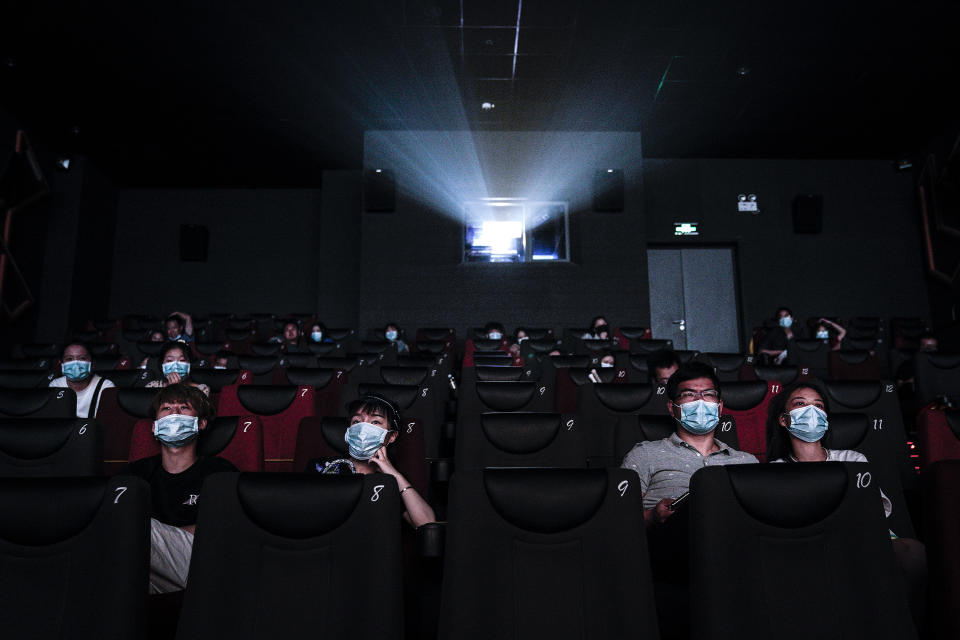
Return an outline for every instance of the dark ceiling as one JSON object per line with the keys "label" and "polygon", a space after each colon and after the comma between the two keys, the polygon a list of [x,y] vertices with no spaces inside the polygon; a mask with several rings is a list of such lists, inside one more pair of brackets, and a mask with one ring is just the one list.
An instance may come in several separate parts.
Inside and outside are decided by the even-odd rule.
{"label": "dark ceiling", "polygon": [[155,4],[110,1],[92,2],[8,1],[0,16],[0,105],[49,148],[87,155],[119,184],[130,186],[317,186],[322,169],[358,168],[362,161],[362,131],[369,129],[509,129],[641,130],[646,157],[871,157],[892,159],[917,150],[957,119],[958,5],[930,1],[850,3],[815,0],[790,4],[765,0],[655,0],[392,0],[322,1],[176,0]]}

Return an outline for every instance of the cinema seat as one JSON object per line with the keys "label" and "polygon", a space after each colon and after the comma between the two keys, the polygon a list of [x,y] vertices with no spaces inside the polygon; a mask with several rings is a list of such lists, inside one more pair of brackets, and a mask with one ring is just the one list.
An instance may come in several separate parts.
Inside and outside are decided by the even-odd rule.
{"label": "cinema seat", "polygon": [[845,640],[916,639],[900,570],[893,555],[876,481],[872,479],[870,464],[830,463],[712,466],[697,470],[691,478],[690,529],[696,539],[690,546],[690,601],[697,614],[690,616],[692,640],[754,640],[838,637]]}
{"label": "cinema seat", "polygon": [[452,479],[439,631],[441,640],[487,640],[491,638],[580,638],[588,640],[615,638],[652,639],[658,636],[639,483],[632,471],[620,469],[489,469],[457,472]]}
{"label": "cinema seat", "polygon": [[280,356],[267,356],[239,355],[238,360],[239,368],[250,372],[252,376],[251,384],[258,385],[266,385],[273,384],[274,372],[280,365]]}
{"label": "cinema seat", "polygon": [[766,425],[768,406],[771,398],[782,390],[781,383],[769,383],[763,380],[727,382],[721,383],[721,399],[723,403],[723,415],[732,419],[736,430],[741,450],[755,455],[761,462],[765,460],[767,445]]}
{"label": "cinema seat", "polygon": [[135,477],[94,478],[74,477],[70,478],[2,478],[0,482],[0,567],[0,625],[6,638],[28,638],[32,640],[60,640],[64,638],[141,638],[145,637],[149,550],[150,493],[147,484]]}
{"label": "cinema seat", "polygon": [[309,386],[253,385],[230,385],[222,389],[217,412],[217,416],[235,416],[254,415],[259,417],[263,430],[264,471],[291,471],[295,450],[297,426],[304,417],[315,415],[314,389]]}
{"label": "cinema seat", "polygon": [[336,369],[308,368],[292,368],[282,368],[275,371],[274,384],[283,385],[309,386],[314,389],[315,415],[336,415],[342,411],[342,394],[347,377],[342,370]]}
{"label": "cinema seat", "polygon": [[929,406],[921,410],[917,417],[917,427],[919,447],[919,458],[921,475],[931,465],[941,460],[960,460],[960,410],[954,409],[943,409]]}
{"label": "cinema seat", "polygon": [[389,475],[251,474],[221,473],[206,479],[190,570],[177,632],[178,640],[293,638],[323,637],[380,640],[403,639],[403,600],[400,533],[402,505],[395,480]]}
{"label": "cinema seat", "polygon": [[934,463],[923,471],[923,504],[925,540],[929,572],[927,589],[928,593],[927,619],[930,639],[947,640],[960,637],[960,608],[956,607],[960,599],[960,518],[960,460],[941,460]]}
{"label": "cinema seat", "polygon": [[915,383],[917,406],[924,406],[940,396],[946,396],[954,400],[960,401],[960,354],[952,353],[930,353],[919,351],[914,355],[916,368]]}
{"label": "cinema seat", "polygon": [[0,370],[0,387],[15,389],[22,389],[43,388],[48,386],[50,381],[59,376],[57,372],[49,372],[45,370],[13,369]]}
{"label": "cinema seat", "polygon": [[104,472],[108,474],[117,473],[128,462],[131,438],[137,420],[146,419],[153,420],[151,405],[159,390],[154,388],[133,389],[105,388],[102,392],[100,402],[97,408],[96,419],[104,428]]}
{"label": "cinema seat", "polygon": [[112,382],[117,388],[142,388],[157,377],[151,369],[131,369],[100,370],[94,369],[94,373]]}
{"label": "cinema seat", "polygon": [[512,412],[506,413],[488,412],[480,415],[479,428],[468,427],[458,431],[455,446],[455,466],[458,471],[488,467],[556,467],[573,468],[586,466],[586,457],[582,435],[576,415],[538,412]]}
{"label": "cinema seat", "polygon": [[880,380],[884,375],[879,359],[874,352],[863,350],[842,350],[840,351],[831,351],[828,356],[828,367],[830,380]]}
{"label": "cinema seat", "polygon": [[644,354],[648,355],[663,350],[673,350],[673,340],[659,339],[650,339],[648,340],[631,340],[630,345],[630,349],[631,353]]}
{"label": "cinema seat", "polygon": [[68,388],[10,389],[0,387],[0,417],[21,418],[27,417],[40,418],[71,418],[76,417],[76,395],[74,391]]}
{"label": "cinema seat", "polygon": [[[613,436],[614,449],[612,457],[608,459],[594,458],[590,461],[591,466],[620,466],[624,458],[632,448],[641,442],[659,440],[669,437],[676,431],[677,421],[666,413],[662,415],[625,417],[617,422]],[[735,449],[739,449],[739,442],[733,421],[721,415],[720,423],[714,434],[715,438]]]}
{"label": "cinema seat", "polygon": [[735,353],[722,353],[711,352],[698,354],[697,360],[704,362],[714,368],[716,374],[721,383],[741,380],[745,374],[744,370],[753,366],[753,357],[748,355]]}
{"label": "cinema seat", "polygon": [[829,361],[830,347],[827,341],[820,339],[795,339],[789,343],[789,361],[801,369],[801,375],[804,369],[808,371],[805,375],[823,379],[829,377]]}
{"label": "cinema seat", "polygon": [[[257,416],[228,416],[218,417],[211,421],[198,437],[198,453],[202,456],[219,456],[231,462],[241,471],[263,471],[264,464],[262,424]],[[129,460],[133,461],[160,454],[161,448],[159,443],[153,435],[153,420],[141,419],[135,424],[131,438]]]}
{"label": "cinema seat", "polygon": [[98,476],[102,472],[103,450],[103,431],[101,425],[94,420],[75,418],[2,418],[0,422],[0,477]]}

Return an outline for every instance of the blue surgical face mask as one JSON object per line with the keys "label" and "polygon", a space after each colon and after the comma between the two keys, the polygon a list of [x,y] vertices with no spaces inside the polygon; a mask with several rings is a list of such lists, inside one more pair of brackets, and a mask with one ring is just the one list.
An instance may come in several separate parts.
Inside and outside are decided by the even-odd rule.
{"label": "blue surgical face mask", "polygon": [[681,415],[678,421],[685,430],[695,435],[706,435],[715,429],[719,421],[719,403],[709,403],[702,399],[678,405]]}
{"label": "blue surgical face mask", "polygon": [[82,381],[88,378],[91,372],[91,362],[83,360],[75,360],[62,363],[61,367],[64,375],[69,381],[76,382]]}
{"label": "blue surgical face mask", "polygon": [[778,322],[780,327],[787,328],[791,328],[793,320],[791,316],[787,315],[789,316],[784,316],[779,318]]}
{"label": "blue surgical face mask", "polygon": [[790,434],[803,441],[810,443],[819,441],[824,435],[828,428],[828,421],[827,414],[821,409],[813,405],[808,405],[789,411],[789,424],[787,429]]}
{"label": "blue surgical face mask", "polygon": [[492,331],[488,333],[488,338],[492,340],[499,340],[502,338],[502,334],[496,331]]}
{"label": "blue surgical face mask", "polygon": [[523,337],[519,337],[517,340],[518,343],[522,343],[524,341],[528,339],[528,336],[521,336]]}
{"label": "blue surgical face mask", "polygon": [[368,460],[382,447],[389,431],[369,423],[362,422],[351,425],[346,431],[344,438],[348,446],[351,457],[357,460]]}
{"label": "blue surgical face mask", "polygon": [[168,376],[173,373],[177,373],[182,377],[186,377],[190,371],[190,362],[185,362],[175,361],[173,362],[166,362],[162,364],[162,371],[165,376]]}
{"label": "blue surgical face mask", "polygon": [[321,331],[315,331],[310,334],[311,339],[315,342],[319,342],[322,340],[323,334]]}
{"label": "blue surgical face mask", "polygon": [[815,334],[817,339],[825,340],[829,338],[829,331],[827,330],[821,330],[823,331],[819,331]]}
{"label": "blue surgical face mask", "polygon": [[179,414],[170,414],[154,421],[153,434],[162,444],[172,447],[181,447],[192,441],[199,433],[198,417]]}
{"label": "blue surgical face mask", "polygon": [[602,362],[600,363],[602,368],[612,368],[614,365],[614,363],[604,362]]}
{"label": "blue surgical face mask", "polygon": [[396,340],[398,336],[398,332],[394,330],[389,330],[385,332],[385,336],[387,340],[392,341]]}

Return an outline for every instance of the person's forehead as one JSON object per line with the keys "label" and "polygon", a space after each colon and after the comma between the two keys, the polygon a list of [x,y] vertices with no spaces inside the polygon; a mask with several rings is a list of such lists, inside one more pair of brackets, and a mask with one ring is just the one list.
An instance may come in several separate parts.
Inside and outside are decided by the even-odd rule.
{"label": "person's forehead", "polygon": [[819,393],[812,389],[807,388],[803,388],[792,392],[788,400],[790,402],[801,400],[809,402],[818,401],[822,402],[822,398]]}
{"label": "person's forehead", "polygon": [[713,389],[715,386],[712,380],[706,377],[701,377],[679,383],[678,388],[680,390],[689,389],[698,390]]}
{"label": "person's forehead", "polygon": [[176,358],[180,358],[185,357],[183,350],[179,348],[175,348],[168,350],[164,358],[169,358],[171,357]]}
{"label": "person's forehead", "polygon": [[89,355],[87,351],[83,346],[79,345],[70,345],[65,349],[64,354],[74,356],[85,356]]}

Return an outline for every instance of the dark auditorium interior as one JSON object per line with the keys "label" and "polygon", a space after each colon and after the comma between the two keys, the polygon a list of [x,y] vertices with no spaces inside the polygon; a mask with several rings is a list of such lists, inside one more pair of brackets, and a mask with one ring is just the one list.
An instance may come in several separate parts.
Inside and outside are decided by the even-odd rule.
{"label": "dark auditorium interior", "polygon": [[402,0],[137,3],[12,0],[0,8],[0,629],[10,638],[191,638],[568,639],[960,638],[960,90],[960,5],[929,0],[903,3],[617,0]]}

